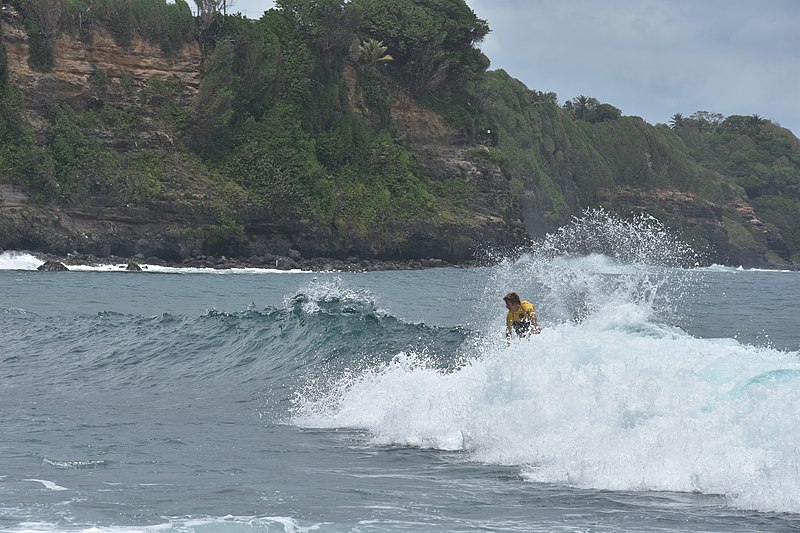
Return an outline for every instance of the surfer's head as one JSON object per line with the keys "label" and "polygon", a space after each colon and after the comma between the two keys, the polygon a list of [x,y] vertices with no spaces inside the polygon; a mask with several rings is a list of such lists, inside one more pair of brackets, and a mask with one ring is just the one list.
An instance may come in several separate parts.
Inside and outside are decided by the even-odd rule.
{"label": "surfer's head", "polygon": [[521,301],[518,293],[514,292],[510,292],[504,296],[503,299],[505,302],[507,308],[515,308],[520,305],[521,305]]}

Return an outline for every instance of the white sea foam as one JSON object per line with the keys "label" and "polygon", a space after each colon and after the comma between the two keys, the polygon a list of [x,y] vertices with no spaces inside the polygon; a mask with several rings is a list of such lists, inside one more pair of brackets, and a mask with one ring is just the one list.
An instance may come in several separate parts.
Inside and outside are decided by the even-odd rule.
{"label": "white sea foam", "polygon": [[[733,339],[701,339],[668,324],[669,309],[690,292],[697,272],[658,265],[656,250],[642,234],[630,242],[648,243],[640,257],[631,250],[625,262],[589,249],[587,255],[533,253],[523,261],[499,266],[486,289],[485,308],[496,309],[503,291],[514,288],[537,297],[545,327],[542,334],[508,343],[502,338],[502,312],[487,322],[484,343],[465,348],[465,365],[447,373],[428,363],[431,354],[399,353],[391,363],[339,379],[331,385],[314,384],[297,396],[294,422],[300,426],[329,428],[348,427],[367,429],[374,443],[464,451],[467,459],[490,464],[515,465],[526,480],[588,488],[629,491],[681,491],[724,495],[733,506],[768,511],[800,512],[800,394],[800,353],[743,345]],[[675,291],[665,281],[686,275]]]}
{"label": "white sea foam", "polygon": [[37,482],[42,484],[46,489],[54,491],[63,491],[68,490],[66,487],[60,486],[55,483],[55,482],[47,480],[37,479],[32,479],[23,479],[23,481],[33,482]]}
{"label": "white sea foam", "polygon": [[[173,267],[140,263],[143,272],[178,274],[195,274],[199,273],[206,274],[287,274],[308,273],[308,271],[297,269],[284,270],[272,268],[235,268],[225,269],[182,267]],[[0,253],[0,270],[35,270],[44,263],[44,261],[26,252],[7,251]],[[93,272],[124,272],[129,263],[105,263],[90,265],[78,265],[70,264],[67,260],[66,265],[70,271]]]}
{"label": "white sea foam", "polygon": [[11,251],[7,251],[0,253],[0,270],[35,270],[44,262],[29,253]]}
{"label": "white sea foam", "polygon": [[[146,272],[176,274],[218,274],[222,275],[237,274],[286,274],[307,273],[309,272],[298,269],[283,270],[271,268],[235,268],[223,269],[192,267],[174,267],[155,265],[144,263],[139,263],[143,273]],[[128,263],[123,264],[95,265],[92,266],[84,265],[69,265],[70,270],[81,271],[124,271]]]}
{"label": "white sea foam", "polygon": [[256,531],[282,533],[307,533],[318,530],[321,524],[315,523],[309,523],[305,524],[291,517],[273,516],[240,516],[228,515],[217,517],[204,517],[168,518],[166,522],[156,524],[135,526],[72,526],[68,528],[48,522],[24,522],[13,528],[0,530],[12,533],[56,533],[60,532],[79,533],[133,533],[180,532],[184,533],[198,531]]}
{"label": "white sea foam", "polygon": [[295,422],[303,426],[364,428],[370,431],[374,442],[467,451],[474,461],[518,466],[525,477],[532,481],[617,490],[691,491],[727,495],[736,506],[765,510],[800,512],[800,423],[795,415],[799,412],[800,354],[741,345],[732,340],[720,341],[693,338],[677,330],[649,325],[622,311],[619,315],[578,325],[568,323],[545,329],[541,335],[506,346],[502,341],[455,372],[445,374],[418,363],[414,354],[399,354],[390,365],[343,380],[325,394],[301,399]]}
{"label": "white sea foam", "polygon": [[782,269],[749,268],[741,266],[736,267],[714,264],[709,266],[698,269],[700,270],[712,272],[733,273],[731,274],[746,272],[779,272],[792,273],[797,271]]}

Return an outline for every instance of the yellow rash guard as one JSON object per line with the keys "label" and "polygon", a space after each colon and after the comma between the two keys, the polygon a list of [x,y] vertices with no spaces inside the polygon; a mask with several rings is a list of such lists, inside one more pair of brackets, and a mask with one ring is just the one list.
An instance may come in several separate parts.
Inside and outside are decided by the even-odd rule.
{"label": "yellow rash guard", "polygon": [[522,335],[528,332],[536,315],[536,311],[534,305],[527,301],[521,301],[520,306],[515,312],[509,310],[507,314],[507,326],[513,329],[518,335]]}

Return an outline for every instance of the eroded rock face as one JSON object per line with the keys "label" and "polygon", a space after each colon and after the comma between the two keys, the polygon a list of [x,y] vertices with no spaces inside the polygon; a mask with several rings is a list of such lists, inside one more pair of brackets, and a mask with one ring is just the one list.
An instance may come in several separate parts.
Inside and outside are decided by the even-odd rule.
{"label": "eroded rock face", "polygon": [[408,97],[403,95],[392,100],[392,126],[398,136],[402,137],[406,146],[414,155],[421,169],[430,180],[437,181],[451,179],[468,185],[471,191],[468,204],[473,216],[469,223],[460,225],[440,224],[417,224],[409,229],[410,241],[418,243],[415,253],[416,257],[440,257],[453,262],[463,261],[474,255],[481,243],[491,243],[499,248],[520,246],[527,240],[520,203],[510,190],[508,177],[503,173],[498,162],[493,160],[490,151],[497,141],[496,134],[488,130],[457,130],[448,125],[444,118],[432,111],[421,107]]}
{"label": "eroded rock face", "polygon": [[[61,33],[50,44],[53,54],[53,67],[51,72],[39,72],[32,69],[28,62],[30,50],[28,38],[19,15],[9,6],[4,6],[2,21],[2,39],[7,52],[9,76],[12,82],[21,88],[34,112],[40,112],[48,102],[59,102],[68,103],[76,109],[86,109],[96,97],[97,87],[93,85],[92,77],[102,75],[107,83],[119,85],[128,84],[138,88],[145,87],[155,79],[177,80],[183,89],[178,96],[188,102],[197,92],[200,82],[201,49],[197,43],[189,43],[173,54],[165,55],[158,45],[135,36],[128,47],[120,47],[108,32],[102,29],[94,29],[89,43],[67,33]],[[115,100],[113,92],[104,96]],[[117,100],[124,100],[125,96],[119,93]]]}
{"label": "eroded rock face", "polygon": [[[618,189],[601,191],[597,198],[606,208],[623,216],[641,213],[652,214],[668,226],[688,237],[702,235],[705,242],[695,244],[701,247],[698,252],[707,254],[707,261],[735,265],[742,264],[759,267],[796,268],[778,231],[773,227],[757,219],[751,206],[741,199],[731,203],[715,203],[688,192],[671,189],[660,189],[646,190],[629,187],[623,187]],[[757,231],[747,234],[755,236],[753,240],[736,237],[744,234],[745,226],[754,226]]]}

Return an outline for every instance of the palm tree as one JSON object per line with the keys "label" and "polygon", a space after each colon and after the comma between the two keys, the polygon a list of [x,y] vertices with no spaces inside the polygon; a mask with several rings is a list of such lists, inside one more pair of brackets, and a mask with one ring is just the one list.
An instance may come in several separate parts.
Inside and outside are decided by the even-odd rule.
{"label": "palm tree", "polygon": [[685,120],[681,113],[676,113],[671,117],[670,124],[670,128],[675,129],[684,126]]}
{"label": "palm tree", "polygon": [[589,109],[591,98],[584,95],[580,95],[580,96],[573,98],[574,108],[577,118],[585,121],[586,115]]}
{"label": "palm tree", "polygon": [[359,43],[357,57],[365,64],[366,68],[370,70],[374,69],[377,63],[391,61],[394,59],[391,55],[386,54],[388,47],[383,44],[383,42],[372,38],[369,38]]}

